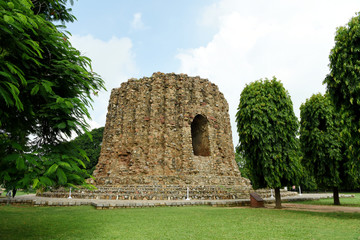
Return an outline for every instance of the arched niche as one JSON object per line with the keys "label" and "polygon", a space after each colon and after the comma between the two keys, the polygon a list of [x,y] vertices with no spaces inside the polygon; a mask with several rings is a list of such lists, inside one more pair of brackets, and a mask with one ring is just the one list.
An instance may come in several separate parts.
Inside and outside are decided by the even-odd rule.
{"label": "arched niche", "polygon": [[196,115],[191,124],[191,129],[192,143],[194,155],[199,156],[210,156],[210,151],[209,134],[208,127],[209,123],[207,119],[207,118],[202,115],[198,114],[200,115]]}

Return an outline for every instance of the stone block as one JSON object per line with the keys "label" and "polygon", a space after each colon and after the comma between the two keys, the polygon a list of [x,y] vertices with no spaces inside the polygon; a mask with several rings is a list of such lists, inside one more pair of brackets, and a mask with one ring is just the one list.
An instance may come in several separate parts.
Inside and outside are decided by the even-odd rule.
{"label": "stone block", "polygon": [[264,207],[264,201],[261,197],[260,195],[255,192],[251,192],[253,193],[250,193],[250,205],[251,207],[260,208]]}

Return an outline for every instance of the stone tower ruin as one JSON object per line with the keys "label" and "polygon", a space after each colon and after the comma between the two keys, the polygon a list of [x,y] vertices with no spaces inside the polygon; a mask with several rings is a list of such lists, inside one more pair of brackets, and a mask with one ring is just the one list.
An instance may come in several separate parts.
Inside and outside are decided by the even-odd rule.
{"label": "stone tower ruin", "polygon": [[133,196],[133,199],[145,198],[150,199],[180,199],[185,197],[188,186],[193,198],[208,198],[219,199],[248,197],[251,186],[248,179],[242,178],[234,158],[234,152],[227,101],[216,85],[199,77],[190,77],[184,74],[171,74],[155,73],[150,77],[145,77],[141,79],[132,79],[121,84],[120,88],[113,89],[110,98],[100,157],[94,173],[95,185],[102,188],[123,189],[133,188],[136,193],[143,192],[140,197]]}

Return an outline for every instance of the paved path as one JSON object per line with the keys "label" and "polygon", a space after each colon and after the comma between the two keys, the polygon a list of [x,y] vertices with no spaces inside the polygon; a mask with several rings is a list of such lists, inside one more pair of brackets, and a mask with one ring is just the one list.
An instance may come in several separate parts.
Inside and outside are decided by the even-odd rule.
{"label": "paved path", "polygon": [[249,205],[250,199],[219,200],[198,200],[194,199],[190,200],[115,200],[93,199],[79,199],[71,198],[73,199],[63,198],[56,198],[38,197],[33,194],[28,195],[18,196],[9,200],[5,198],[0,199],[0,204],[3,203],[3,204],[8,202],[12,204],[22,204],[20,203],[32,204],[36,206],[68,206],[91,205],[98,209],[117,208],[125,208],[144,207],[167,206],[176,206],[199,205],[224,206],[244,206]]}
{"label": "paved path", "polygon": [[[247,199],[221,200],[198,200],[194,199],[188,200],[110,200],[96,199],[54,198],[38,197],[33,194],[18,196],[9,200],[8,198],[0,198],[0,204],[5,204],[9,203],[14,204],[29,204],[37,206],[70,206],[91,205],[99,209],[126,208],[144,207],[167,206],[177,206],[200,205],[223,206],[248,206],[251,200]],[[282,200],[290,202],[292,201],[307,200],[311,200],[323,198],[331,198],[333,194],[328,194],[305,194],[282,198]],[[264,199],[266,204],[272,204],[274,201],[273,197]],[[291,208],[291,205],[285,208]],[[285,202],[283,206],[287,206]]]}
{"label": "paved path", "polygon": [[[290,202],[305,200],[314,200],[324,198],[331,198],[334,196],[331,194],[326,194],[323,193],[319,194],[304,194],[289,198],[281,198],[288,201],[284,203],[282,203],[282,210],[293,210],[302,211],[325,212],[339,212],[356,213],[360,213],[360,207],[347,207],[343,206],[325,205],[320,205],[298,204],[292,203]],[[273,202],[268,202],[266,205],[267,208],[273,208],[275,207],[275,203]],[[340,194],[340,197],[353,197],[355,196],[351,195]]]}

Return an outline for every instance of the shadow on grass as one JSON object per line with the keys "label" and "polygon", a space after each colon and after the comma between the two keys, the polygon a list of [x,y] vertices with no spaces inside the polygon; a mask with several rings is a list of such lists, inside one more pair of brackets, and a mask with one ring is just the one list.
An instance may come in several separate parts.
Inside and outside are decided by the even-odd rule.
{"label": "shadow on grass", "polygon": [[315,217],[333,218],[346,220],[347,219],[355,219],[360,220],[360,213],[342,212],[341,211],[337,212],[319,212],[303,210],[281,209],[294,213],[292,214],[305,215]]}

